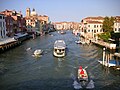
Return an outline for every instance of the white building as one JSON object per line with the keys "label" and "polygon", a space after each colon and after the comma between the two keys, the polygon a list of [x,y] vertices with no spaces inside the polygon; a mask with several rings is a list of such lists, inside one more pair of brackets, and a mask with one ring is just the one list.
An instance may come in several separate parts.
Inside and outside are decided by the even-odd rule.
{"label": "white building", "polygon": [[87,36],[89,38],[95,38],[98,34],[103,33],[102,26],[102,22],[94,21],[89,21],[88,23],[87,21],[86,29],[86,33],[88,33]]}
{"label": "white building", "polygon": [[87,38],[88,39],[97,39],[97,35],[101,33],[103,33],[102,26],[102,24],[104,20],[104,18],[99,16],[100,17],[88,17],[83,19],[81,23],[81,26],[80,30],[81,34]]}
{"label": "white building", "polygon": [[6,24],[5,20],[4,15],[0,14],[0,39],[1,39],[6,37]]}
{"label": "white building", "polygon": [[114,23],[114,32],[117,33],[119,32],[120,34],[120,20],[119,20],[115,22]]}

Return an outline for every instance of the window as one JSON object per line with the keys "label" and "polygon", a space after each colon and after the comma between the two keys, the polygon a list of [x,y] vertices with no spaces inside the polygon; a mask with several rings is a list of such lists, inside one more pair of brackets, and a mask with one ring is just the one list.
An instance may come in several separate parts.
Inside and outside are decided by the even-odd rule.
{"label": "window", "polygon": [[120,33],[120,29],[119,27],[119,31]]}
{"label": "window", "polygon": [[5,27],[4,24],[5,25],[3,21],[3,26],[4,27]]}
{"label": "window", "polygon": [[1,31],[1,38],[2,36],[2,29]]}
{"label": "window", "polygon": [[117,28],[115,28],[115,31],[117,31]]}
{"label": "window", "polygon": [[90,25],[87,26],[90,27]]}
{"label": "window", "polygon": [[102,32],[102,29],[99,31]]}
{"label": "window", "polygon": [[98,30],[97,31],[98,33]]}
{"label": "window", "polygon": [[2,16],[0,16],[0,19],[2,19]]}
{"label": "window", "polygon": [[90,30],[87,31],[90,32]]}
{"label": "window", "polygon": [[94,28],[96,28],[96,25],[94,25]]}
{"label": "window", "polygon": [[98,25],[97,26],[98,28]]}
{"label": "window", "polygon": [[2,27],[2,22],[0,22],[0,27]]}
{"label": "window", "polygon": [[96,30],[94,30],[94,33],[96,33]]}

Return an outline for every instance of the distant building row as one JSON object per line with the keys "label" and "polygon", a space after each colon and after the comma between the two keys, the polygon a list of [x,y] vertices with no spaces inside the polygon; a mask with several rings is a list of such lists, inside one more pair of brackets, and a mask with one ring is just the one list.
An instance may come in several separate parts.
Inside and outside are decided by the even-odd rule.
{"label": "distant building row", "polygon": [[[88,17],[81,20],[81,23],[69,22],[57,22],[53,23],[56,29],[58,30],[62,30],[71,29],[69,30],[73,29],[71,30],[76,30],[82,34],[83,35],[87,37],[85,38],[97,38],[97,35],[101,33],[103,33],[102,24],[103,26],[104,17],[99,16],[97,17]],[[113,17],[115,18],[114,25],[114,29],[113,27],[114,32],[120,32],[120,16]]]}
{"label": "distant building row", "polygon": [[78,30],[79,28],[80,23],[74,22],[54,22],[53,24],[56,29],[59,30],[73,30],[74,29]]}

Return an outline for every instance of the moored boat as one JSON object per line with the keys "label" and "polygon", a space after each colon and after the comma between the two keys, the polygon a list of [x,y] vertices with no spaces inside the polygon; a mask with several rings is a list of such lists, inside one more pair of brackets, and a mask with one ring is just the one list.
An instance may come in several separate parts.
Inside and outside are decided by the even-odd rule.
{"label": "moored boat", "polygon": [[74,42],[76,42],[76,44],[81,44],[81,41],[79,40]]}
{"label": "moored boat", "polygon": [[61,31],[60,33],[62,34],[65,34],[66,32],[62,30]]}
{"label": "moored boat", "polygon": [[117,66],[117,61],[115,60],[110,60],[109,62],[105,61],[104,62],[99,60],[98,61],[99,63],[105,66],[112,67]]}

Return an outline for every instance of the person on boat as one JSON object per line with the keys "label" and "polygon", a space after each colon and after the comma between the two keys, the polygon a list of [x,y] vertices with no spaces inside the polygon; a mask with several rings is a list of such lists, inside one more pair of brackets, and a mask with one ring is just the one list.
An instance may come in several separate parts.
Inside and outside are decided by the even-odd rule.
{"label": "person on boat", "polygon": [[82,66],[80,66],[79,69],[82,70]]}
{"label": "person on boat", "polygon": [[80,70],[80,74],[82,78],[85,77],[85,74],[83,69],[81,65],[79,68]]}
{"label": "person on boat", "polygon": [[80,73],[80,74],[82,78],[86,76],[85,75],[83,68]]}

